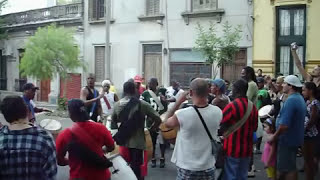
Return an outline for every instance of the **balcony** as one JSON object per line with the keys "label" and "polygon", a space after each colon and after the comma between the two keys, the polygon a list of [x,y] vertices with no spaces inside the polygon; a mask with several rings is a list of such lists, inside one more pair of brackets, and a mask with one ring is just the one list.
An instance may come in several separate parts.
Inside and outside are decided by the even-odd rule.
{"label": "balcony", "polygon": [[4,22],[4,24],[3,28],[9,28],[23,26],[28,25],[32,25],[44,23],[63,22],[68,23],[73,23],[82,22],[83,12],[83,4],[81,3],[73,3],[75,4],[62,5],[50,7],[49,8],[37,9],[28,11],[9,14],[1,16]]}

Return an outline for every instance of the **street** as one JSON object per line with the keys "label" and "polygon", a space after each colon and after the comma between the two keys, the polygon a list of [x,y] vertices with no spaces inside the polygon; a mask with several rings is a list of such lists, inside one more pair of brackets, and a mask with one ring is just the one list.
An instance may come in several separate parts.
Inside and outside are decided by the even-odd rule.
{"label": "street", "polygon": [[[166,167],[164,168],[159,168],[159,162],[158,160],[157,168],[151,168],[149,165],[148,170],[148,176],[144,179],[149,180],[174,180],[176,176],[176,168],[174,164],[170,162],[172,151],[174,151],[170,148],[168,148],[166,154]],[[267,179],[263,164],[260,162],[261,155],[255,155],[254,158],[255,158],[254,162],[256,170],[255,176],[254,178],[250,178],[248,179],[257,180],[267,180]],[[67,128],[71,126],[73,122],[68,118],[49,117],[43,114],[39,114],[38,116],[37,114],[37,121],[39,122],[44,119],[47,118],[53,118],[60,121],[62,125],[63,129]],[[69,167],[67,166],[61,167],[63,166],[59,166],[58,169],[58,180],[68,180],[69,176]],[[297,165],[298,169],[301,169],[303,164],[303,158],[299,157]],[[4,124],[7,124],[4,119],[1,113],[0,116],[0,122]],[[304,179],[304,174],[303,172],[299,172],[299,179]],[[159,151],[155,154],[159,155]],[[319,180],[319,173],[317,177]]]}

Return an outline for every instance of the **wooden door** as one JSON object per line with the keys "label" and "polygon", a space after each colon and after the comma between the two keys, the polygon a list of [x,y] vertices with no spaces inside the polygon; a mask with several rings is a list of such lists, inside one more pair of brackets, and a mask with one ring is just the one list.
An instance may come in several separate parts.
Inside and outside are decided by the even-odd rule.
{"label": "wooden door", "polygon": [[229,65],[224,65],[222,68],[222,77],[224,80],[228,80],[231,82],[240,78],[241,76],[241,71],[247,64],[247,50],[245,49],[240,49],[240,51],[235,55],[235,59],[233,63]]}
{"label": "wooden door", "polygon": [[144,48],[144,71],[143,75],[146,81],[153,77],[156,77],[158,80],[159,85],[162,85],[162,45],[157,45],[159,44],[155,45],[145,45]]}
{"label": "wooden door", "polygon": [[40,101],[43,101],[48,102],[48,98],[49,100],[48,96],[50,92],[50,81],[51,83],[50,79],[48,80],[44,80],[40,81]]}

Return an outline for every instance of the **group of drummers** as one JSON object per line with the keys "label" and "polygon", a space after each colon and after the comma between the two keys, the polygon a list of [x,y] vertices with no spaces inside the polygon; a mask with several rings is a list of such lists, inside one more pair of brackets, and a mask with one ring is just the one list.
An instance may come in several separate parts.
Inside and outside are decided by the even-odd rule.
{"label": "group of drummers", "polygon": [[[80,99],[70,99],[67,104],[70,118],[74,122],[72,126],[60,132],[61,125],[56,125],[57,121],[49,120],[42,121],[39,126],[35,125],[35,113],[49,110],[34,107],[31,101],[37,89],[33,84],[29,83],[24,88],[24,96],[8,96],[1,102],[0,110],[9,124],[0,128],[0,179],[56,179],[57,171],[57,164],[62,166],[70,165],[70,180],[104,180],[108,179],[117,180],[144,179],[148,171],[148,163],[153,168],[157,167],[164,168],[166,164],[165,157],[166,144],[170,143],[176,146],[171,161],[177,165],[177,179],[211,180],[215,178],[215,168],[224,168],[224,174],[219,178],[230,179],[245,179],[249,176],[254,176],[253,149],[259,154],[264,129],[267,139],[262,157],[269,179],[276,179],[276,175],[284,179],[296,179],[295,166],[296,147],[302,146],[305,153],[305,168],[308,179],[315,176],[314,148],[318,131],[320,105],[317,94],[320,81],[316,83],[307,82],[303,85],[296,76],[290,75],[286,77],[280,75],[275,81],[267,76],[263,76],[260,69],[257,78],[253,67],[244,67],[241,73],[242,78],[232,83],[232,92],[228,86],[228,82],[221,79],[208,79],[196,78],[191,80],[190,89],[185,91],[181,89],[177,81],[172,81],[169,88],[159,87],[157,78],[148,79],[147,85],[143,85],[145,79],[138,75],[124,83],[122,98],[118,97],[116,90],[110,80],[103,80],[100,90],[95,89],[95,74],[89,74],[87,78],[87,85],[80,90]],[[45,129],[50,130],[51,126],[57,136],[54,141]],[[315,78],[320,78],[320,68],[318,65],[313,72]],[[158,143],[160,150],[160,157],[158,162],[155,153]],[[302,140],[300,140],[299,132],[302,132]],[[220,140],[224,145],[219,148]],[[302,93],[306,101],[302,100]],[[218,154],[221,150],[224,155]],[[296,133],[294,138],[292,133]]]}

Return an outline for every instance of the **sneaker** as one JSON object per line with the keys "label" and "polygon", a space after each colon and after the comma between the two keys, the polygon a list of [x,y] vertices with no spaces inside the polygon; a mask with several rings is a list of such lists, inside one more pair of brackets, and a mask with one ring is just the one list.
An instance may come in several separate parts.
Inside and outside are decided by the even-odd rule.
{"label": "sneaker", "polygon": [[155,168],[156,166],[156,159],[152,159],[151,162],[151,168]]}
{"label": "sneaker", "polygon": [[248,171],[248,177],[251,178],[255,177],[255,174],[253,169],[250,171]]}
{"label": "sneaker", "polygon": [[164,168],[165,166],[165,159],[164,158],[160,158],[160,168]]}

